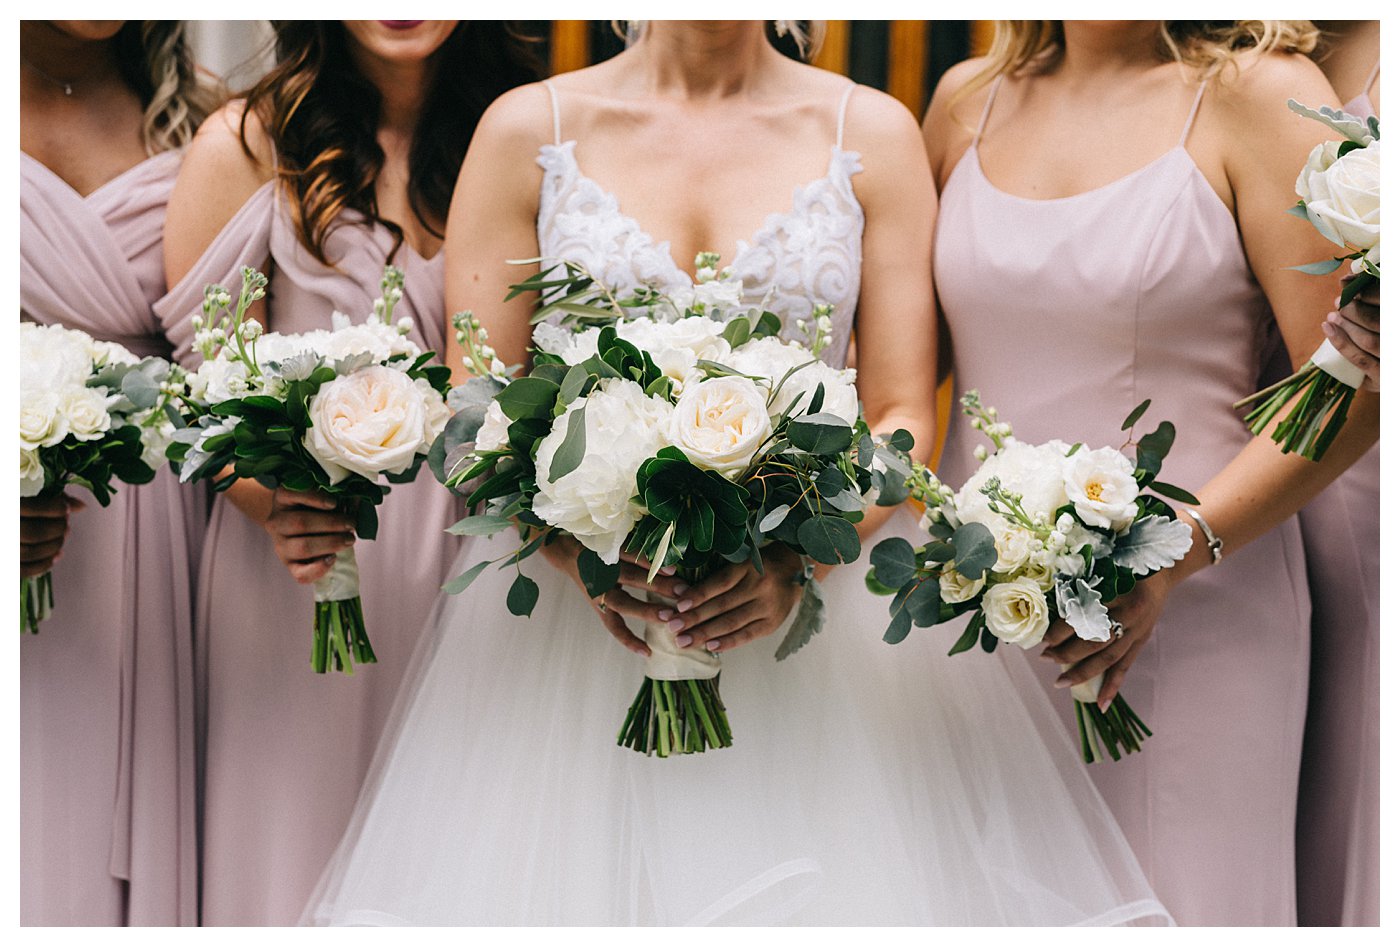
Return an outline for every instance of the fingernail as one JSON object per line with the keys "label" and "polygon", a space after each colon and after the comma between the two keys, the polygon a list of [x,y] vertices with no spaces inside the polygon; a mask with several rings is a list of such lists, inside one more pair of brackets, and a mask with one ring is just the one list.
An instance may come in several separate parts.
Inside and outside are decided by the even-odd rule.
{"label": "fingernail", "polygon": [[685,621],[679,618],[675,618],[667,622],[667,628],[673,632],[677,632],[683,630],[685,627]]}
{"label": "fingernail", "polygon": [[679,602],[676,607],[678,611],[682,613],[686,612],[694,606],[693,600],[686,599]]}
{"label": "fingernail", "polygon": [[1040,652],[1039,657],[1045,660],[1050,661],[1054,661],[1055,657],[1047,650]]}
{"label": "fingernail", "polygon": [[672,590],[674,595],[679,596],[688,590],[689,586],[683,582],[676,582],[673,586]]}
{"label": "fingernail", "polygon": [[1339,296],[1334,299],[1334,306],[1339,309],[1341,306],[1341,297]]}
{"label": "fingernail", "polygon": [[687,647],[692,643],[693,639],[691,635],[683,634],[676,637],[675,642],[678,648],[683,648]]}
{"label": "fingernail", "polygon": [[1112,702],[1111,698],[1110,700],[1100,700],[1097,705],[1102,712],[1106,712],[1109,708]]}
{"label": "fingernail", "polygon": [[657,614],[658,620],[665,622],[672,618],[674,611],[668,608],[658,610]]}
{"label": "fingernail", "polygon": [[708,642],[707,641],[706,646],[707,650],[713,652],[719,650],[720,646],[719,642],[715,640],[712,640]]}
{"label": "fingernail", "polygon": [[1334,311],[1327,314],[1325,322],[1335,326],[1340,326],[1341,322],[1341,318],[1339,313]]}
{"label": "fingernail", "polygon": [[660,569],[660,574],[670,576],[675,574],[675,567],[671,566],[665,566]]}
{"label": "fingernail", "polygon": [[1068,687],[1070,686],[1070,681],[1065,676],[1061,676],[1053,683],[1056,689]]}

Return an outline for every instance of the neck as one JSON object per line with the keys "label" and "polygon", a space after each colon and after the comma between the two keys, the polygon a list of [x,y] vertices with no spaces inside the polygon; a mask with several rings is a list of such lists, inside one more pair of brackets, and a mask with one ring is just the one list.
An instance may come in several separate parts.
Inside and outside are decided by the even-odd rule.
{"label": "neck", "polygon": [[379,125],[380,130],[411,137],[418,124],[436,67],[436,57],[410,62],[391,62],[372,55],[352,41],[349,45],[357,68],[377,89],[381,97]]}
{"label": "neck", "polygon": [[686,98],[723,97],[736,94],[748,88],[778,54],[767,42],[761,21],[652,21],[636,49],[645,75],[653,90]]}
{"label": "neck", "polygon": [[21,65],[21,88],[27,92],[64,97],[63,83],[72,83],[75,92],[81,84],[85,91],[91,86],[121,80],[112,40],[85,40],[70,35],[43,21],[22,20],[20,24],[20,55],[29,66]]}
{"label": "neck", "polygon": [[1159,24],[1154,21],[1063,21],[1064,55],[1058,71],[1066,75],[1088,77],[1139,71],[1161,64],[1154,47]]}

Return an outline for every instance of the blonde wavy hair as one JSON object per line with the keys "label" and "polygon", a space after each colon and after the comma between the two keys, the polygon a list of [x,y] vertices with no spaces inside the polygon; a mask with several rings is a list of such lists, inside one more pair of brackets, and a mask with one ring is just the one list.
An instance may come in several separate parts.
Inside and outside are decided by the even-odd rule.
{"label": "blonde wavy hair", "polygon": [[185,21],[130,21],[124,25],[115,38],[119,68],[126,82],[138,96],[144,108],[142,134],[148,155],[184,147],[192,138],[199,125],[222,101],[224,94],[218,83],[200,74],[194,61],[187,35]]}
{"label": "blonde wavy hair", "polygon": [[[1238,70],[1240,58],[1248,53],[1286,52],[1308,54],[1318,45],[1319,31],[1310,20],[1247,20],[1243,21],[1161,21],[1155,37],[1155,51],[1163,62],[1176,61],[1201,79],[1224,80],[1229,71]],[[953,105],[1001,75],[1021,73],[1038,74],[1054,70],[1062,59],[1064,47],[1063,21],[996,21],[994,37],[986,56],[986,65],[953,97]]]}
{"label": "blonde wavy hair", "polygon": [[[825,37],[826,27],[826,20],[773,20],[770,27],[777,36],[791,36],[797,47],[800,56],[805,60],[810,60],[820,48]],[[614,32],[630,47],[640,40],[645,34],[649,20],[612,20],[611,24]]]}

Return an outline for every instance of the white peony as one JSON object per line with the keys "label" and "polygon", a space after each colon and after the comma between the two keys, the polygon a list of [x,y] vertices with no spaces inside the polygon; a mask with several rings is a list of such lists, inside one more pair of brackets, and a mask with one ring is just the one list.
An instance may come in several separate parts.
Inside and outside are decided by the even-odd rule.
{"label": "white peony", "polygon": [[45,473],[37,451],[21,447],[20,482],[20,496],[28,498],[38,495],[42,490],[45,484]]}
{"label": "white peony", "polygon": [[985,575],[975,579],[968,579],[949,563],[939,577],[940,597],[945,603],[956,604],[971,600],[977,596],[985,586],[986,582]]}
{"label": "white peony", "polygon": [[[738,372],[768,379],[770,389],[783,383],[769,409],[776,418],[796,400],[795,415],[806,411],[818,384],[824,385],[822,412],[835,415],[853,425],[858,415],[858,397],[855,386],[855,372],[851,369],[835,369],[816,359],[810,350],[795,342],[785,342],[773,336],[749,341],[735,350],[726,364]],[[784,375],[799,366],[804,366],[784,382]]]}
{"label": "white peony", "polygon": [[60,409],[59,395],[56,391],[47,389],[42,390],[28,389],[22,390],[19,423],[19,435],[22,448],[34,450],[40,447],[51,447],[62,441],[68,434],[67,418]]}
{"label": "white peony", "polygon": [[483,422],[477,433],[475,444],[476,452],[481,453],[498,450],[506,447],[508,443],[508,429],[511,423],[497,401],[492,400],[486,409]]}
{"label": "white peony", "polygon": [[426,450],[427,412],[422,394],[409,376],[392,368],[373,365],[323,384],[308,406],[311,424],[302,442],[335,484],[353,472],[375,481],[380,473],[399,474],[413,463],[415,455]]}
{"label": "white peony", "polygon": [[21,321],[19,364],[21,379],[21,389],[41,388],[51,390],[67,386],[82,386],[93,373],[93,353],[94,341],[87,333],[57,325],[44,326]]}
{"label": "white peony", "polygon": [[668,440],[699,467],[728,474],[737,473],[749,465],[755,453],[773,431],[765,393],[749,379],[738,376],[723,376],[705,380],[688,388],[678,401],[667,431]]}
{"label": "white peony", "polygon": [[1137,512],[1136,501],[1140,490],[1133,474],[1134,466],[1121,452],[1111,448],[1101,448],[1094,450],[1081,450],[1066,460],[1064,470],[1065,491],[1069,501],[1074,503],[1076,513],[1087,525],[1119,531],[1130,525]]}
{"label": "white peony", "polygon": [[988,628],[996,638],[1029,650],[1042,640],[1050,624],[1049,611],[1044,591],[1030,578],[1023,577],[992,586],[982,597],[982,607]]}
{"label": "white peony", "polygon": [[360,324],[351,324],[348,316],[338,312],[332,314],[332,330],[322,338],[317,339],[319,352],[333,361],[368,352],[376,362],[384,362],[393,356],[403,354],[415,359],[421,353],[417,346],[395,327],[373,320]]}
{"label": "white peony", "polygon": [[[636,474],[642,463],[666,445],[665,431],[673,408],[658,396],[647,396],[640,386],[627,379],[605,379],[585,398],[573,402],[565,413],[555,419],[550,433],[540,442],[536,458],[539,490],[533,501],[533,512],[546,522],[567,532],[608,563],[617,563],[622,545],[645,510],[632,500],[636,492]],[[577,468],[553,482],[548,478],[554,457],[565,440],[569,418],[584,408],[585,452]]]}
{"label": "white peony", "polygon": [[1338,143],[1330,142],[1316,147],[1296,181],[1296,191],[1306,206],[1309,219],[1324,237],[1340,246],[1365,251],[1375,247],[1380,242],[1380,140],[1373,140],[1368,146],[1350,151],[1340,158],[1326,159],[1327,148]]}
{"label": "white peony", "polygon": [[1022,494],[1022,506],[1030,516],[1043,518],[1048,523],[1056,510],[1067,502],[1063,472],[1064,452],[1054,444],[1032,445],[1011,439],[1000,451],[989,457],[965,483],[955,496],[955,508],[961,522],[978,522],[995,531],[1008,521],[990,509],[988,498],[979,491],[992,476],[998,477],[1005,490]]}
{"label": "white peony", "polygon": [[67,388],[59,396],[58,408],[65,418],[69,433],[80,441],[100,439],[111,427],[111,417],[108,410],[108,399],[105,388],[84,388]]}

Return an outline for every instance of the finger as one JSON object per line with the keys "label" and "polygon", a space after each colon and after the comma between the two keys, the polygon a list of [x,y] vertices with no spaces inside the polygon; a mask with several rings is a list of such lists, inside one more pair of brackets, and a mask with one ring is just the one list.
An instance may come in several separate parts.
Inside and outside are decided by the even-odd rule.
{"label": "finger", "polygon": [[[1062,620],[1056,620],[1046,633],[1042,641],[1046,645],[1046,649],[1062,644],[1074,634],[1072,627]],[[1040,654],[1045,654],[1044,649]]]}
{"label": "finger", "polygon": [[354,537],[350,534],[341,533],[292,537],[278,539],[274,544],[277,554],[285,563],[302,562],[329,557],[333,558],[337,553],[354,545]]}
{"label": "finger", "polygon": [[325,510],[334,510],[337,506],[337,500],[319,491],[294,491],[279,487],[274,492],[273,501],[275,506],[284,506],[288,507],[301,506]]}
{"label": "finger", "polygon": [[1114,641],[1108,646],[1094,653],[1063,672],[1055,682],[1056,687],[1069,687],[1092,679],[1105,671],[1114,664],[1126,653],[1132,642],[1126,637]]}
{"label": "finger", "polygon": [[1329,313],[1327,322],[1342,330],[1359,348],[1376,357],[1380,358],[1380,334],[1353,318],[1355,307],[1348,307],[1344,311]]}
{"label": "finger", "polygon": [[22,564],[32,564],[51,561],[63,547],[63,537],[61,533],[57,538],[40,542],[20,543],[20,560]]}
{"label": "finger", "polygon": [[681,580],[659,575],[653,582],[647,582],[647,569],[631,564],[623,564],[619,576],[618,585],[656,593],[669,598],[676,599],[691,587]]}
{"label": "finger", "polygon": [[706,648],[716,654],[724,653],[756,639],[772,633],[777,627],[768,621],[757,621],[719,638],[711,639]]}
{"label": "finger", "polygon": [[307,562],[285,562],[287,567],[294,580],[302,584],[310,584],[324,577],[331,569],[335,561],[335,556],[329,556]]}
{"label": "finger", "polygon": [[632,633],[623,620],[621,616],[611,610],[605,611],[600,610],[595,607],[595,612],[604,626],[615,639],[630,651],[644,657],[650,656],[651,650],[642,639]]}
{"label": "finger", "polygon": [[1378,381],[1379,371],[1379,360],[1373,356],[1361,350],[1347,335],[1344,331],[1328,322],[1323,322],[1322,327],[1324,332],[1328,339],[1333,345],[1345,358],[1364,372],[1374,381]]}
{"label": "finger", "polygon": [[64,494],[64,500],[68,512],[78,512],[87,508],[87,503],[79,498]]}
{"label": "finger", "polygon": [[1093,654],[1107,647],[1114,639],[1110,638],[1106,641],[1095,641],[1073,636],[1057,647],[1049,648],[1042,652],[1042,656],[1059,664],[1066,665],[1076,664]]}
{"label": "finger", "polygon": [[1118,693],[1127,673],[1145,644],[1145,640],[1136,640],[1129,648],[1123,657],[1106,672],[1103,685],[1101,689],[1098,704],[1101,710],[1106,710]]}
{"label": "finger", "polygon": [[691,588],[677,603],[677,611],[684,613],[716,597],[725,594],[739,584],[744,578],[753,573],[752,567],[746,563],[742,565],[731,564],[726,566]]}
{"label": "finger", "polygon": [[68,530],[67,517],[59,518],[21,516],[20,537],[21,544],[29,544],[47,542],[62,538]]}
{"label": "finger", "polygon": [[349,517],[342,514],[293,508],[295,509],[274,511],[267,521],[267,528],[277,535],[288,537],[307,535],[353,533],[354,523]]}
{"label": "finger", "polygon": [[[657,614],[664,606],[639,600],[621,589],[611,589],[600,598],[607,608],[622,615],[633,617],[646,621],[663,622],[667,620]],[[677,625],[674,630],[678,630],[681,625]]]}
{"label": "finger", "polygon": [[682,648],[704,648],[715,651],[718,640],[756,623],[765,626],[769,632],[777,626],[771,620],[771,616],[761,600],[749,600],[704,623],[685,630],[676,637],[676,644]]}
{"label": "finger", "polygon": [[681,611],[681,606],[687,600],[683,600],[676,605],[678,613],[675,620],[682,622],[682,627],[690,631],[722,615],[758,598],[758,583],[742,582],[729,590],[692,608]]}
{"label": "finger", "polygon": [[68,510],[68,498],[62,494],[56,497],[42,499],[33,497],[21,499],[21,518],[66,518]]}
{"label": "finger", "polygon": [[[620,553],[620,558],[626,562],[641,567],[644,572],[649,571],[651,563],[646,558],[636,554],[624,551]],[[671,576],[675,574],[676,570],[675,566],[665,565],[658,572],[659,575]]]}

